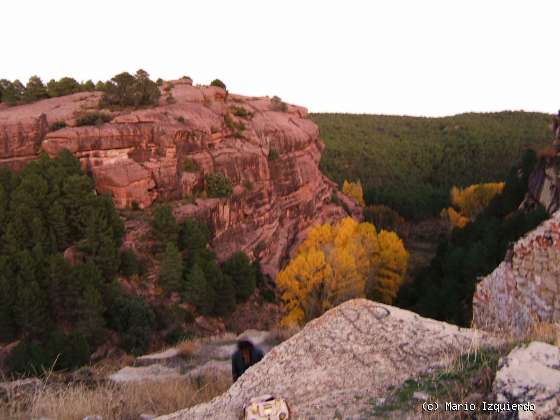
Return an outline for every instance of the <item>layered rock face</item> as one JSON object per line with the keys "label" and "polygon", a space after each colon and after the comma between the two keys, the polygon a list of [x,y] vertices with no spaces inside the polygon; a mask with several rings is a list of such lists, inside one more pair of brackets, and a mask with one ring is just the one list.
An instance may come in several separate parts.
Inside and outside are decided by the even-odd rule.
{"label": "layered rock face", "polygon": [[524,335],[538,322],[560,322],[560,212],[556,212],[550,219],[522,238],[509,250],[506,259],[493,272],[478,283],[473,300],[473,321],[477,327],[489,330],[510,332],[516,335]]}
{"label": "layered rock face", "polygon": [[[172,100],[162,97],[159,106],[142,110],[113,112],[112,122],[98,126],[74,127],[74,118],[99,100],[99,93],[76,94],[0,111],[0,162],[15,167],[21,162],[34,158],[42,148],[52,157],[67,148],[80,159],[82,166],[95,177],[97,191],[111,194],[118,208],[136,206],[147,208],[157,201],[174,201],[174,211],[179,220],[193,216],[208,222],[214,234],[213,246],[219,257],[224,258],[239,250],[245,251],[250,257],[261,259],[265,271],[273,274],[312,223],[342,218],[348,212],[330,201],[337,192],[336,186],[320,173],[318,166],[323,146],[317,126],[306,118],[306,109],[291,105],[279,110],[278,103],[268,98],[252,98],[230,94],[218,87],[193,87],[188,79],[169,83]],[[202,199],[206,176],[215,173],[224,174],[231,182],[234,193],[229,199]],[[65,121],[69,127],[47,133],[47,127],[56,121]],[[350,200],[345,207],[360,218],[359,210]]]}
{"label": "layered rock face", "polygon": [[286,398],[294,419],[365,418],[375,400],[387,396],[392,386],[398,386],[406,379],[428,370],[444,366],[460,353],[475,349],[480,345],[496,343],[495,339],[483,333],[420,317],[408,311],[362,299],[346,302],[306,325],[304,329],[266,354],[263,360],[246,371],[230,388],[226,393],[210,402],[168,416],[160,417],[161,420],[204,419],[219,418],[225,420],[239,418],[244,405],[253,397],[265,394]]}

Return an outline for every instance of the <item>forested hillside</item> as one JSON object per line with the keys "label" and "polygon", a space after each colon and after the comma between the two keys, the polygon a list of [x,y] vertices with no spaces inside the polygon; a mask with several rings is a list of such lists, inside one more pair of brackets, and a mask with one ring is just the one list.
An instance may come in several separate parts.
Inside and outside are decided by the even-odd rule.
{"label": "forested hillside", "polygon": [[339,114],[311,114],[311,118],[318,124],[327,147],[322,156],[321,170],[340,185],[346,180],[360,180],[363,186],[366,204],[386,204],[408,219],[417,219],[436,214],[449,203],[449,191],[452,186],[464,187],[474,184],[504,180],[510,168],[527,147],[539,148],[550,143],[548,130],[549,116],[541,113],[515,112],[477,114],[472,113],[440,118]]}

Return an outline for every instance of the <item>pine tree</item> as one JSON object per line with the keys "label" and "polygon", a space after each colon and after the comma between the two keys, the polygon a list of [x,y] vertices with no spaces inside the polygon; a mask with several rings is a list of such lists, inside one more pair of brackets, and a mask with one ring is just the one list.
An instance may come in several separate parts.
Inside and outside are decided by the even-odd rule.
{"label": "pine tree", "polygon": [[45,334],[49,330],[50,326],[46,299],[44,294],[36,281],[26,284],[18,278],[17,289],[17,304],[14,311],[18,327],[24,334],[28,334],[32,336],[40,336]]}
{"label": "pine tree", "polygon": [[47,91],[41,79],[37,76],[32,76],[29,80],[25,88],[25,91],[23,97],[25,102],[32,102],[41,99],[47,98],[48,96]]}
{"label": "pine tree", "polygon": [[168,242],[166,246],[165,252],[161,261],[161,265],[159,277],[159,283],[166,291],[172,292],[181,290],[183,281],[182,282],[183,266],[182,257],[176,245],[172,242]]}
{"label": "pine tree", "polygon": [[162,242],[171,242],[176,243],[178,235],[178,226],[174,215],[170,206],[168,205],[164,205],[156,208],[154,211],[152,223],[152,230],[156,239]]}
{"label": "pine tree", "polygon": [[231,278],[227,275],[220,276],[218,287],[216,289],[216,296],[214,308],[214,313],[219,316],[225,317],[231,314],[235,309],[236,304],[235,295],[235,290]]}
{"label": "pine tree", "polygon": [[256,287],[256,277],[254,269],[251,264],[249,258],[242,252],[237,252],[224,262],[223,267],[223,272],[228,275],[232,279],[236,294],[236,298],[237,302],[244,302],[254,291]]}
{"label": "pine tree", "polygon": [[13,312],[15,305],[14,287],[0,272],[0,341],[3,342],[11,341],[15,337],[16,331],[16,325]]}
{"label": "pine tree", "polygon": [[86,339],[90,343],[99,343],[101,337],[101,333],[105,325],[103,314],[105,309],[103,304],[101,295],[94,285],[88,284],[83,290],[82,295],[77,304],[78,308],[76,328]]}
{"label": "pine tree", "polygon": [[203,271],[199,265],[195,264],[189,271],[187,274],[184,294],[185,300],[198,308],[201,312],[205,313],[209,312],[212,308],[209,301],[209,287]]}

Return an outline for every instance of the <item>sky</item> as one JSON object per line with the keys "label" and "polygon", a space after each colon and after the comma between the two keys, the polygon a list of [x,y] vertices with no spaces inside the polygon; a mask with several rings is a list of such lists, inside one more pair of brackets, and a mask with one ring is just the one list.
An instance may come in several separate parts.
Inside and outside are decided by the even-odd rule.
{"label": "sky", "polygon": [[134,72],[141,67],[149,72],[152,78],[175,79],[188,74],[196,83],[207,84],[216,77],[223,80],[231,92],[252,95],[278,95],[285,101],[305,106],[314,112],[339,112],[438,116],[469,112],[521,110],[555,113],[560,107],[560,0],[296,0],[271,1],[267,0],[142,1],[114,0],[47,1],[2,0],[0,32],[0,78],[26,80],[35,73],[45,81],[69,75],[79,80],[105,80],[122,71]]}

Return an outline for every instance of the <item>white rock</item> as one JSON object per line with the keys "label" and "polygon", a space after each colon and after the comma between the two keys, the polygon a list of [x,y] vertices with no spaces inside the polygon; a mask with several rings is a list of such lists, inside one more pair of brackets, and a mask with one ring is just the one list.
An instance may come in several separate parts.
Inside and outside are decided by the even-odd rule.
{"label": "white rock", "polygon": [[500,360],[499,367],[493,385],[493,390],[497,397],[497,401],[503,403],[535,403],[535,412],[519,413],[520,418],[556,418],[560,416],[560,348],[540,342],[532,342],[527,346],[520,346],[511,351],[509,355]]}
{"label": "white rock", "polygon": [[160,381],[174,379],[178,379],[182,377],[177,369],[167,367],[157,364],[144,367],[126,367],[109,376],[110,380],[117,383],[134,382],[156,381]]}

